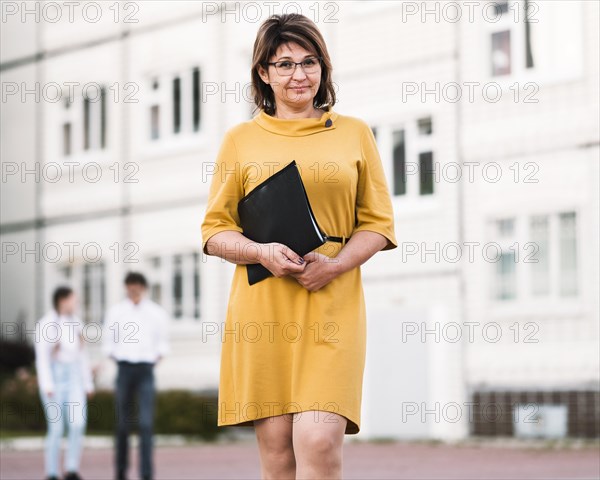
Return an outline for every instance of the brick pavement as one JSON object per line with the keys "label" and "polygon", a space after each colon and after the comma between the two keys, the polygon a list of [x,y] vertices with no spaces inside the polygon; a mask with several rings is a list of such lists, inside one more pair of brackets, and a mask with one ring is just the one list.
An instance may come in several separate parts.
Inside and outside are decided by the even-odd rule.
{"label": "brick pavement", "polygon": [[[414,443],[349,443],[344,446],[344,479],[535,479],[585,479],[600,478],[600,461],[597,448],[587,448],[578,450],[526,449],[491,447],[437,445]],[[156,480],[260,479],[260,467],[257,447],[253,440],[228,444],[201,444],[179,447],[158,447],[155,452]],[[5,480],[31,480],[43,478],[43,451],[1,451],[0,456],[0,479]],[[81,471],[84,480],[112,480],[112,449],[88,449],[84,452]],[[130,480],[137,480],[137,450],[131,449],[133,470],[130,474]]]}

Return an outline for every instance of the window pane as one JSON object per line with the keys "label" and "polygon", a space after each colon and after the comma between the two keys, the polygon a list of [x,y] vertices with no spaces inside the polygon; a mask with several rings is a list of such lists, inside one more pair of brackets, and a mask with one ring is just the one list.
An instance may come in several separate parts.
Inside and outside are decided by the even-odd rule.
{"label": "window pane", "polygon": [[529,20],[529,13],[530,1],[526,0],[524,2],[524,14],[525,36],[526,60],[526,68],[531,68],[534,66],[534,62],[532,50],[531,35],[531,30],[532,26]]}
{"label": "window pane", "polygon": [[550,288],[549,265],[549,225],[547,216],[533,216],[530,221],[530,236],[531,240],[534,244],[537,251],[534,256],[530,259],[531,271],[531,286],[533,295],[545,295],[549,294]]}
{"label": "window pane", "polygon": [[162,285],[161,268],[161,256],[155,256],[148,259],[149,267],[149,289],[150,297],[155,303],[162,304]]}
{"label": "window pane", "polygon": [[104,149],[106,145],[106,92],[105,87],[101,87],[100,94],[100,116],[101,114],[100,123],[100,145],[101,149]]}
{"label": "window pane", "polygon": [[150,296],[153,301],[159,304],[161,303],[162,293],[162,289],[161,285],[157,283],[158,284],[152,284],[150,288]]}
{"label": "window pane", "polygon": [[84,111],[83,116],[83,122],[84,144],[84,150],[88,150],[90,147],[90,100],[84,95],[83,106]]}
{"label": "window pane", "polygon": [[183,295],[182,260],[181,255],[175,255],[173,259],[173,305],[173,314],[175,318],[181,318],[183,311]]}
{"label": "window pane", "polygon": [[150,121],[151,125],[150,124],[151,132],[151,139],[159,139],[160,114],[159,105],[153,105],[151,108],[151,117]]}
{"label": "window pane", "polygon": [[427,117],[418,120],[418,127],[419,135],[431,135],[432,133],[432,121],[431,117]]}
{"label": "window pane", "polygon": [[195,67],[193,71],[193,77],[192,81],[193,89],[193,130],[197,132],[200,128],[201,111],[200,110],[201,106],[200,89],[200,73],[199,68]]}
{"label": "window pane", "polygon": [[496,76],[499,75],[506,75],[511,73],[511,62],[510,45],[511,41],[510,36],[510,30],[497,32],[492,34],[491,50],[492,71],[492,75]]}
{"label": "window pane", "polygon": [[497,235],[501,237],[511,237],[514,233],[514,225],[515,223],[514,218],[508,218],[504,219],[500,219],[496,221]]}
{"label": "window pane", "polygon": [[89,323],[89,322],[100,323],[104,314],[105,306],[105,271],[103,263],[99,262],[92,264],[85,264],[83,268],[83,284],[82,288],[83,294],[83,316],[84,322]]}
{"label": "window pane", "polygon": [[200,318],[200,280],[199,261],[200,257],[198,252],[194,252],[192,258],[193,256],[194,273],[193,278],[194,284],[193,288],[194,294],[194,318]]}
{"label": "window pane", "polygon": [[423,195],[433,194],[434,188],[433,152],[423,152],[419,154],[419,163],[420,185],[420,194]]}
{"label": "window pane", "polygon": [[394,188],[394,195],[402,195],[406,194],[406,155],[405,134],[404,130],[393,131],[393,166]]}
{"label": "window pane", "polygon": [[515,298],[516,288],[515,282],[516,276],[515,251],[503,251],[500,256],[500,258],[496,263],[496,279],[495,283],[496,287],[495,298],[499,300],[507,300]]}
{"label": "window pane", "polygon": [[66,123],[64,124],[63,125],[63,156],[67,156],[71,155],[71,125],[70,123]]}
{"label": "window pane", "polygon": [[494,5],[495,15],[498,16],[504,14],[508,12],[508,0],[498,0],[500,1],[496,1],[493,5]]}
{"label": "window pane", "polygon": [[559,219],[560,253],[560,295],[565,296],[576,295],[578,290],[577,273],[577,249],[576,226],[576,216],[575,212],[560,213]]}
{"label": "window pane", "polygon": [[174,133],[179,133],[181,128],[181,85],[180,78],[176,77],[173,81],[173,129]]}

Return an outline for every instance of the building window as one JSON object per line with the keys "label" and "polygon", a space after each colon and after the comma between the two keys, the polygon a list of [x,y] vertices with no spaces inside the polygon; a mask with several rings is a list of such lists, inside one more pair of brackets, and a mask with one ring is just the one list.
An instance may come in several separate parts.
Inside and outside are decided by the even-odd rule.
{"label": "building window", "polygon": [[150,123],[151,123],[150,128],[151,133],[150,136],[153,141],[159,138],[160,126],[160,106],[156,105],[151,106]]}
{"label": "building window", "polygon": [[515,219],[511,218],[499,219],[494,222],[495,226],[495,240],[498,244],[500,249],[499,256],[495,262],[495,276],[493,297],[497,300],[504,301],[516,298],[516,270],[514,242],[515,232]]}
{"label": "building window", "polygon": [[548,295],[550,291],[549,249],[549,220],[547,215],[537,215],[530,218],[530,237],[536,249],[536,258],[532,259],[531,268],[531,289],[534,296]]}
{"label": "building window", "polygon": [[161,76],[152,76],[149,81],[151,87],[148,97],[147,109],[149,134],[150,141],[165,140],[197,133],[202,130],[202,106],[201,71],[199,67],[187,68],[174,73],[169,72]]}
{"label": "building window", "polygon": [[192,93],[193,122],[193,131],[196,132],[200,130],[201,113],[200,109],[201,101],[200,90],[201,86],[200,77],[200,71],[198,67],[194,67],[192,75],[193,80],[192,85],[193,92]]}
{"label": "building window", "polygon": [[503,2],[502,0],[495,2],[493,5],[495,12],[496,16],[499,16],[508,13],[508,2],[509,1],[505,0]]}
{"label": "building window", "polygon": [[64,123],[63,126],[63,156],[70,156],[71,154],[71,148],[72,142],[71,135],[72,137],[71,127],[71,123]]}
{"label": "building window", "polygon": [[516,295],[516,288],[515,255],[514,251],[503,251],[500,254],[499,260],[496,264],[496,299],[501,300],[514,299]]}
{"label": "building window", "polygon": [[106,89],[103,85],[100,90],[100,148],[105,150],[106,146]]}
{"label": "building window", "polygon": [[60,125],[62,138],[62,156],[66,157],[82,153],[107,149],[107,122],[106,87],[98,85],[96,89],[91,87],[80,95],[69,98],[69,91],[64,92],[65,99],[61,113]]}
{"label": "building window", "polygon": [[88,263],[83,266],[82,304],[83,310],[83,318],[85,323],[101,323],[104,316],[106,295],[105,292],[105,265],[101,262],[96,263]]}
{"label": "building window", "polygon": [[193,267],[194,299],[194,318],[197,319],[200,317],[200,256],[198,252],[194,252],[192,256],[193,263]]}
{"label": "building window", "polygon": [[156,303],[162,305],[163,300],[162,297],[161,265],[161,257],[156,256],[149,259],[149,265],[148,278],[150,293],[150,298]]}
{"label": "building window", "polygon": [[576,295],[578,290],[577,273],[577,253],[576,216],[575,212],[568,212],[559,214],[559,229],[560,285],[559,291],[561,296],[571,296]]}
{"label": "building window", "polygon": [[181,130],[181,81],[179,77],[173,78],[173,132],[178,134]]}
{"label": "building window", "polygon": [[504,31],[496,32],[492,33],[491,52],[492,74],[494,76],[507,75],[511,73],[511,33],[509,29]]}
{"label": "building window", "polygon": [[498,235],[505,238],[514,235],[515,229],[515,221],[512,217],[508,219],[501,219],[496,222],[497,224]]}
{"label": "building window", "polygon": [[494,228],[492,241],[500,246],[500,252],[493,267],[492,298],[502,301],[511,300],[547,302],[577,296],[580,289],[579,274],[577,220],[576,212],[569,211],[552,214],[537,214],[530,217],[500,219],[493,222]]}
{"label": "building window", "polygon": [[152,256],[147,258],[146,263],[150,288],[151,298],[172,314],[173,318],[180,319],[200,319],[200,307],[201,284],[200,271],[200,252],[187,252]]}
{"label": "building window", "polygon": [[486,42],[489,58],[489,65],[481,65],[493,76],[498,77],[507,76],[542,81],[569,80],[581,77],[584,63],[584,14],[585,2],[536,2],[528,0],[508,0],[501,2],[495,2],[495,10],[484,6],[486,14],[490,17],[490,21],[482,22],[482,35],[486,35]]}
{"label": "building window", "polygon": [[406,195],[406,155],[405,132],[404,130],[398,130],[393,132],[393,168],[394,190],[394,195]]}
{"label": "building window", "polygon": [[429,151],[430,152],[424,152],[419,154],[419,166],[420,188],[420,195],[428,195],[433,194],[434,190],[434,173],[433,156],[433,152]]}
{"label": "building window", "polygon": [[433,131],[432,121],[432,117],[425,117],[427,118],[422,118],[417,120],[418,127],[418,131],[419,135],[431,135]]}
{"label": "building window", "polygon": [[524,13],[525,35],[525,40],[526,68],[533,68],[534,64],[531,35],[531,28],[530,13],[533,11],[530,9],[531,5],[529,0],[524,0]]}
{"label": "building window", "polygon": [[[391,132],[392,158],[393,192],[394,196],[421,197],[435,194],[435,140],[432,116],[427,116],[408,121]],[[386,144],[384,137],[382,144]]]}
{"label": "building window", "polygon": [[173,316],[176,318],[181,318],[183,313],[183,288],[182,265],[182,260],[181,255],[175,255],[173,258],[173,268],[172,272],[173,276],[172,287],[173,311]]}
{"label": "building window", "polygon": [[83,129],[84,135],[83,146],[84,150],[89,150],[90,146],[90,101],[88,97],[84,95],[83,102]]}

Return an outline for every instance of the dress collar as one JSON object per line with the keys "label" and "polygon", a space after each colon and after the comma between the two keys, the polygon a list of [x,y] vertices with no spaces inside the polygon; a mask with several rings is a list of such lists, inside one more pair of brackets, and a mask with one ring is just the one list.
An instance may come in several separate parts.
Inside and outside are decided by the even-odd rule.
{"label": "dress collar", "polygon": [[327,106],[327,111],[319,118],[280,119],[270,116],[263,109],[253,119],[256,123],[266,130],[276,134],[288,136],[304,136],[314,134],[322,131],[333,130],[336,128],[335,122],[339,115],[332,110],[331,106]]}

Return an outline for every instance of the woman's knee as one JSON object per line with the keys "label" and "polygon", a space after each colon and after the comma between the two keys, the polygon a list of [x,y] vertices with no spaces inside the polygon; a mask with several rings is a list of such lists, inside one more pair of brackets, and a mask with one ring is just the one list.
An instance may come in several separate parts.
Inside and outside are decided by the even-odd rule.
{"label": "woman's knee", "polygon": [[271,417],[255,421],[255,430],[257,438],[262,454],[280,462],[293,461],[294,457],[291,424],[291,418],[282,417]]}
{"label": "woman's knee", "polygon": [[312,431],[306,432],[301,439],[302,445],[304,449],[314,455],[331,458],[333,456],[338,452],[341,446],[339,441],[331,432],[325,431],[321,431],[317,428]]}

